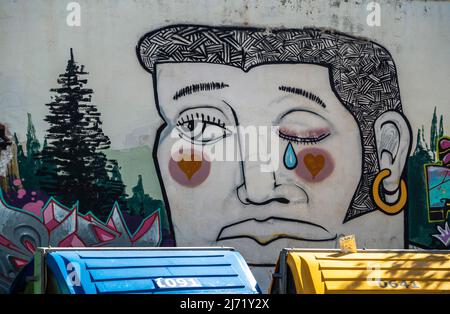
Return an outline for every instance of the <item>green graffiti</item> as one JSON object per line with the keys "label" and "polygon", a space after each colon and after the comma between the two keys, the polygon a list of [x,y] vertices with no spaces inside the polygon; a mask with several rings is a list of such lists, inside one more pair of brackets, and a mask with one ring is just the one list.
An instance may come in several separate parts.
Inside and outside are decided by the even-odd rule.
{"label": "green graffiti", "polygon": [[[443,249],[447,246],[434,236],[439,231],[438,227],[443,228],[446,219],[445,215],[440,219],[435,219],[441,211],[435,209],[436,189],[438,187],[435,182],[437,178],[429,178],[428,174],[440,173],[446,169],[442,167],[438,155],[438,145],[439,141],[444,135],[443,117],[441,114],[438,125],[438,121],[435,107],[431,121],[430,134],[429,142],[425,141],[424,127],[417,132],[417,140],[415,149],[413,153],[408,159],[407,175],[408,181],[408,193],[409,197],[408,208],[408,240],[410,244],[423,248],[430,249]],[[432,200],[429,199],[432,194]]]}

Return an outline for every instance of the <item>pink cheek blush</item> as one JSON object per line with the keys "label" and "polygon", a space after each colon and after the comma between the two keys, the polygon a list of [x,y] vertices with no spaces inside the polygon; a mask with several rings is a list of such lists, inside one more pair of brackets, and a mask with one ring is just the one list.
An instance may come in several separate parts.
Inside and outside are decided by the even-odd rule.
{"label": "pink cheek blush", "polygon": [[319,148],[307,148],[302,150],[297,154],[298,164],[295,169],[295,173],[301,178],[309,182],[319,182],[330,176],[334,169],[334,162],[330,154],[326,150]]}
{"label": "pink cheek blush", "polygon": [[171,176],[175,181],[181,185],[188,187],[195,187],[199,185],[205,181],[209,175],[211,166],[211,163],[208,158],[197,151],[195,151],[190,154],[184,154],[180,161],[176,161],[170,156],[169,163],[169,172]]}

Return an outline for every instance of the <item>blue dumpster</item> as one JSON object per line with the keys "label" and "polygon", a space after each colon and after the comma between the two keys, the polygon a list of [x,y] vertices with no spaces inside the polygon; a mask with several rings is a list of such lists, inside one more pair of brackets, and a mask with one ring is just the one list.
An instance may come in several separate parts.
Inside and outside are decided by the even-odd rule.
{"label": "blue dumpster", "polygon": [[256,281],[242,256],[232,248],[39,248],[34,258],[34,272],[32,293],[94,294],[116,294],[135,293],[168,294],[181,293],[185,294],[228,293],[236,294],[241,293],[261,293]]}

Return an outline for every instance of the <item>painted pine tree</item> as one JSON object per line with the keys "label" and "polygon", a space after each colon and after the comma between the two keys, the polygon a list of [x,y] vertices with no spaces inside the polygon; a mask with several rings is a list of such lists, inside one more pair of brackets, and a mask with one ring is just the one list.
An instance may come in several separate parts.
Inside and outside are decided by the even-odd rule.
{"label": "painted pine tree", "polygon": [[[133,215],[145,217],[149,215],[159,208],[163,213],[164,206],[163,202],[160,200],[152,198],[150,195],[145,193],[143,184],[142,175],[139,175],[137,184],[132,189],[133,194],[128,200],[128,207],[130,210],[130,214]],[[163,222],[165,213],[160,214]]]}
{"label": "painted pine tree", "polygon": [[111,195],[111,179],[108,172],[108,166],[110,162],[102,151],[110,147],[110,140],[102,131],[101,115],[96,106],[91,101],[93,90],[86,87],[88,72],[84,71],[84,66],[80,66],[75,62],[72,49],[71,50],[65,73],[59,75],[57,82],[59,86],[50,90],[55,93],[51,102],[45,105],[50,109],[44,120],[50,124],[46,136],[46,143],[41,154],[42,165],[38,174],[40,179],[40,188],[49,195],[53,196],[67,206],[79,203],[79,211],[83,213],[91,211],[99,218],[105,219],[108,215],[114,201],[124,198],[125,185],[121,184],[115,184],[114,195]]}
{"label": "painted pine tree", "polygon": [[127,202],[127,196],[128,196],[125,192],[126,187],[123,182],[118,163],[116,160],[108,160],[107,169],[110,174],[110,178],[106,181],[106,191],[107,195],[105,203],[106,208],[112,208],[112,207],[116,201],[122,210],[126,210]]}
{"label": "painted pine tree", "polygon": [[26,138],[26,155],[20,142],[15,132],[14,136],[18,152],[18,161],[20,176],[21,177],[23,186],[27,189],[39,189],[39,181],[37,175],[37,173],[41,165],[39,157],[41,146],[37,138],[35,129],[30,112],[27,115],[28,120]]}

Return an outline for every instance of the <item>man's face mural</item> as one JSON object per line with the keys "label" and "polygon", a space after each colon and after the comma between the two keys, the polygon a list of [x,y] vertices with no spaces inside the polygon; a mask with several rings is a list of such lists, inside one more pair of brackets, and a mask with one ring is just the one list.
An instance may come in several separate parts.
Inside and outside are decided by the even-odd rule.
{"label": "man's face mural", "polygon": [[[253,264],[274,263],[280,250],[285,247],[335,247],[337,237],[355,232],[360,245],[371,247],[403,247],[403,215],[392,216],[403,208],[402,200],[407,196],[401,186],[401,177],[409,149],[409,127],[401,112],[395,69],[389,55],[383,55],[373,43],[353,41],[347,37],[310,30],[287,31],[267,34],[260,30],[225,29],[179,26],[161,30],[144,36],[137,49],[141,62],[153,75],[158,109],[164,123],[155,142],[156,160],[168,204],[177,246],[207,246],[222,245],[235,247]],[[272,137],[269,158],[260,158],[267,150],[261,151],[261,144],[264,140],[263,128]],[[372,194],[374,180],[383,169],[388,173],[375,188],[377,200]],[[266,166],[274,161],[279,161],[272,169]],[[375,61],[363,63],[366,58],[379,58]],[[254,159],[252,146],[260,155]],[[353,59],[345,55],[354,53]]]}

